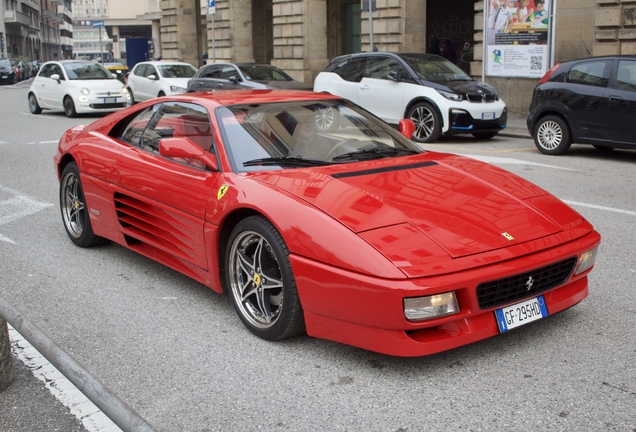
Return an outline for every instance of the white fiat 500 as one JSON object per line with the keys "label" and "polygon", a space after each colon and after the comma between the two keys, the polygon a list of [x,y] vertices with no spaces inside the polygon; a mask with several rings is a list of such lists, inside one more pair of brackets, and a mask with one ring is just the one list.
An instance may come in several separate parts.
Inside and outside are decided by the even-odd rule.
{"label": "white fiat 500", "polygon": [[314,82],[314,91],[328,93],[344,97],[361,106],[390,124],[397,125],[401,119],[408,118],[414,121],[416,129],[412,139],[418,142],[433,142],[442,135],[469,134],[481,139],[492,138],[507,125],[507,108],[493,86],[473,79],[454,64],[441,56],[417,53],[368,52],[347,55],[334,58],[324,71],[318,74]]}
{"label": "white fiat 500", "polygon": [[115,111],[131,105],[131,99],[122,83],[114,77],[112,73],[98,63],[87,61],[64,60],[48,62],[43,65],[38,74],[34,79],[28,93],[28,102],[30,111],[34,114],[39,114],[43,109],[64,110],[67,117],[75,117],[79,114],[86,113],[106,113]]}

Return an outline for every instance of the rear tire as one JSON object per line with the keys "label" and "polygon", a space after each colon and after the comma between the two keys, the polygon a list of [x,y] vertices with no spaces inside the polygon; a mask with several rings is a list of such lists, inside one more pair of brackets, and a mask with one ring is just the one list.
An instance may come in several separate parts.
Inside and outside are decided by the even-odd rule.
{"label": "rear tire", "polygon": [[564,119],[558,116],[550,115],[542,118],[536,125],[533,132],[533,136],[536,146],[541,153],[549,155],[561,155],[567,152],[572,143],[568,126]]}

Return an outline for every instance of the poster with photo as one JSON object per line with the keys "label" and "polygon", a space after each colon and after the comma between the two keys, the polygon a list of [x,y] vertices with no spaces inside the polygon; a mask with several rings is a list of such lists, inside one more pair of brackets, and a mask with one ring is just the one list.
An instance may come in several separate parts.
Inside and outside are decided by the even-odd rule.
{"label": "poster with photo", "polygon": [[549,67],[549,51],[551,36],[550,9],[552,5],[552,0],[487,0],[485,53],[486,75],[490,76],[540,78],[546,73]]}

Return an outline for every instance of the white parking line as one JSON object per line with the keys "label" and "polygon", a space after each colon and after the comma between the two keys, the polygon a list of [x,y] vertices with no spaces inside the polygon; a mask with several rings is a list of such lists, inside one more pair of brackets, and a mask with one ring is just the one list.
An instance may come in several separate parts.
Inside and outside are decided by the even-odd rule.
{"label": "white parking line", "polygon": [[578,202],[574,201],[564,200],[562,201],[566,203],[572,205],[608,211],[636,216],[636,212],[634,211],[620,209],[609,207],[596,205],[592,204]]}
{"label": "white parking line", "polygon": [[[39,202],[30,198],[11,188],[0,185],[0,192],[4,192],[13,196],[7,199],[0,201],[0,226],[5,224],[38,212],[46,208],[53,206],[53,204],[49,203]],[[1,234],[0,235],[0,241],[16,244],[13,240]]]}
{"label": "white parking line", "polygon": [[31,113],[21,112],[18,114],[28,116],[40,118],[51,119],[55,120],[59,119],[59,116],[53,116],[40,114],[38,115],[33,114]]}
{"label": "white parking line", "polygon": [[34,376],[44,383],[49,392],[60,402],[69,409],[72,414],[81,421],[84,427],[90,432],[111,432],[122,431],[111,420],[31,345],[23,336],[10,325],[8,325],[9,333],[13,354],[28,367]]}

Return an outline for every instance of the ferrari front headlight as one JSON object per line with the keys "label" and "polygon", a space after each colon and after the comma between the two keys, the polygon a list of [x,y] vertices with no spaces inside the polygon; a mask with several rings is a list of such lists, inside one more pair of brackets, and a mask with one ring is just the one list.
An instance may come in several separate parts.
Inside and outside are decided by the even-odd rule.
{"label": "ferrari front headlight", "polygon": [[589,269],[594,265],[598,250],[598,246],[593,249],[582,254],[579,258],[577,266],[574,274],[577,275]]}
{"label": "ferrari front headlight", "polygon": [[404,299],[404,313],[407,320],[412,321],[419,321],[454,314],[459,312],[459,306],[454,292],[448,292],[446,293],[423,297],[411,298]]}

